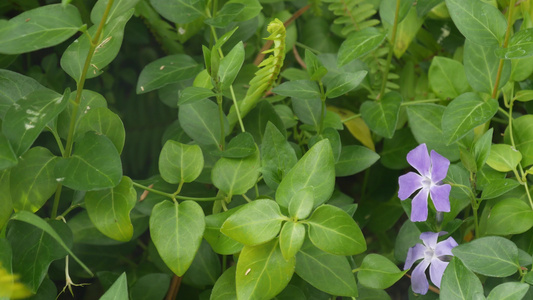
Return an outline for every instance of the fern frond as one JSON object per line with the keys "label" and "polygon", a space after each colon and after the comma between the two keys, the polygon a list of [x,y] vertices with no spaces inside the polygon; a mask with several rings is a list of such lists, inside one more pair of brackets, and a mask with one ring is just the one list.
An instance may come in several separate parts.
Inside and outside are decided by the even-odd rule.
{"label": "fern frond", "polygon": [[351,32],[378,25],[380,22],[376,19],[371,19],[377,12],[372,4],[366,2],[368,0],[324,0],[324,2],[330,2],[328,9],[334,13],[337,17],[333,22],[344,26],[340,33],[344,36],[348,36]]}
{"label": "fern frond", "polygon": [[[283,23],[277,18],[268,24],[267,30],[270,34],[270,36],[264,39],[272,40],[274,44],[272,48],[263,52],[264,54],[273,53],[259,64],[259,69],[249,83],[250,86],[243,100],[238,105],[239,110],[241,117],[244,117],[250,110],[254,108],[263,95],[270,89],[277,78],[284,61],[285,55],[285,43],[286,31]],[[238,121],[235,106],[230,109],[228,119],[231,129]]]}

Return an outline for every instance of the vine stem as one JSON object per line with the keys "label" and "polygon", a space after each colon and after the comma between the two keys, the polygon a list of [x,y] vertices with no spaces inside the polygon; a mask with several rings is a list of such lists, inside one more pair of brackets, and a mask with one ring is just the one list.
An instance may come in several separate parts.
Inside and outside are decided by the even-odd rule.
{"label": "vine stem", "polygon": [[388,54],[386,67],[383,76],[382,84],[381,87],[380,92],[377,97],[377,100],[380,100],[382,98],[386,88],[386,85],[392,59],[393,52],[395,44],[397,32],[398,19],[399,13],[400,4],[401,0],[396,0],[396,6],[394,19],[392,31],[391,42],[391,47]]}
{"label": "vine stem", "polygon": [[179,288],[181,284],[182,277],[178,276],[174,274],[167,294],[165,298],[165,300],[174,300],[176,297],[179,290]]}
{"label": "vine stem", "polygon": [[167,197],[174,200],[176,199],[183,200],[205,201],[214,201],[224,199],[223,197],[198,197],[180,196],[176,194],[174,194],[168,193],[151,188],[145,186],[135,182],[133,182],[133,186],[139,188],[143,189],[156,194]]}
{"label": "vine stem", "polygon": [[[510,35],[511,29],[513,25],[512,23],[512,19],[513,11],[515,6],[516,0],[511,0],[510,3],[508,13],[507,23],[507,27],[505,36],[502,48],[507,48]],[[496,78],[494,87],[492,93],[491,97],[495,100],[498,94],[498,87],[500,83],[503,66],[505,60],[504,59],[500,59]]]}
{"label": "vine stem", "polygon": [[[77,81],[77,88],[75,101],[71,116],[65,149],[62,155],[65,158],[70,157],[72,152],[73,140],[79,105],[81,101],[81,96],[86,78],[86,74],[88,70],[100,38],[105,24],[114,0],[109,0],[96,32],[93,38],[90,42],[90,46],[79,81]],[[63,184],[59,183],[55,193],[51,217],[53,219],[57,218],[57,212]]]}

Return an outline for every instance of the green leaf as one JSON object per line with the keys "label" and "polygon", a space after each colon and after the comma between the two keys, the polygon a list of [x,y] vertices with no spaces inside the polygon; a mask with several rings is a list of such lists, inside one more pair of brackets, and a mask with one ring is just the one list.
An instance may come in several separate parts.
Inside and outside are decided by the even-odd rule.
{"label": "green leaf", "polygon": [[357,285],[350,265],[346,257],[330,254],[317,248],[307,240],[296,256],[296,273],[303,279],[319,290],[332,294],[340,296],[354,297],[358,297]]}
{"label": "green leaf", "polygon": [[446,0],[446,5],[453,21],[459,30],[468,40],[481,45],[487,45],[502,44],[507,27],[507,23],[504,16],[498,9],[491,5],[482,1],[476,0]]}
{"label": "green leaf", "polygon": [[[241,68],[244,61],[245,55],[244,47],[242,41],[238,42],[230,52],[220,61],[220,65],[218,74],[221,85],[221,89],[225,89],[230,87],[233,83]],[[242,6],[241,3],[237,5]],[[225,8],[228,4],[224,6]]]}
{"label": "green leaf", "polygon": [[295,258],[289,259],[288,261],[283,258],[277,238],[267,243],[256,246],[245,246],[241,253],[237,264],[236,277],[236,286],[238,299],[262,299],[266,300],[270,299],[282,291],[288,284],[294,272],[295,266]]}
{"label": "green leaf", "polygon": [[442,99],[453,99],[466,92],[470,89],[465,73],[463,65],[457,61],[446,57],[436,56],[432,60],[428,75],[429,83],[432,89],[437,96]]}
{"label": "green leaf", "polygon": [[453,258],[444,272],[441,283],[441,292],[440,297],[444,300],[467,300],[474,299],[475,294],[483,294],[483,287],[478,277],[471,271],[457,258]]}
{"label": "green leaf", "polygon": [[[297,98],[292,98],[292,106],[294,110],[294,114],[297,116],[300,121],[306,124],[314,126],[314,130],[317,131],[320,125],[320,121],[322,110],[322,103],[320,98],[307,99]],[[321,116],[325,118],[326,112]]]}
{"label": "green leaf", "polygon": [[85,196],[85,204],[90,218],[93,223],[100,232],[109,237],[116,240],[125,242],[130,240],[133,235],[133,226],[130,217],[130,213],[137,201],[137,194],[133,186],[132,181],[129,177],[124,176],[119,184],[115,188],[103,190],[87,192]]}
{"label": "green leaf", "polygon": [[527,102],[533,100],[533,90],[520,90],[515,93],[515,100],[522,102]]}
{"label": "green leaf", "polygon": [[256,200],[245,205],[235,213],[230,216],[223,224],[220,231],[231,238],[243,244],[251,246],[261,244],[269,241],[276,237],[281,228],[281,224],[284,218],[277,203],[271,200]]}
{"label": "green leaf", "polygon": [[362,233],[359,227],[349,215],[341,209],[337,207],[329,205],[323,205],[318,207],[307,221],[309,228],[309,237],[313,244],[322,250],[337,255],[353,255],[361,253],[366,250],[366,242]]}
{"label": "green leaf", "polygon": [[377,254],[368,254],[363,260],[358,270],[357,276],[359,283],[368,287],[378,289],[385,289],[391,286],[404,276],[403,275],[408,271],[406,270],[402,272],[396,265],[384,256]]}
{"label": "green leaf", "polygon": [[523,233],[533,227],[533,212],[527,203],[519,199],[509,198],[510,199],[505,199],[497,203],[491,210],[487,223],[487,234],[496,235],[506,235]]}
{"label": "green leaf", "polygon": [[[210,100],[201,100],[193,103],[181,106],[179,110],[179,114],[178,118],[181,126],[188,136],[201,145],[215,145],[218,147],[221,143],[221,127],[218,106]],[[223,120],[225,133],[227,135],[229,128],[229,126],[225,115]]]}
{"label": "green leaf", "polygon": [[64,41],[76,33],[82,25],[80,14],[75,6],[71,5],[64,6],[59,4],[54,4],[35,8],[24,12],[4,23],[0,27],[0,53],[7,54],[18,54],[38,50],[56,45]]}
{"label": "green leaf", "polygon": [[522,58],[529,57],[533,55],[533,41],[531,37],[533,34],[533,28],[528,28],[519,31],[514,34],[511,38],[507,47],[508,48],[501,48],[496,50],[496,54],[503,59],[517,59]]}
{"label": "green leaf", "polygon": [[0,133],[0,170],[8,169],[9,168],[15,166],[18,162],[18,161],[17,157],[12,148],[11,145],[8,140],[5,136],[4,134]]}
{"label": "green leaf", "polygon": [[171,83],[174,83],[186,79],[192,78],[200,72],[201,66],[192,58],[184,54],[176,54],[174,55],[166,56],[150,63],[144,67],[139,76],[136,89],[137,95],[161,88]]}
{"label": "green leaf", "polygon": [[530,287],[527,283],[517,282],[507,282],[499,285],[492,289],[487,298],[487,300],[518,300],[523,299]]}
{"label": "green leaf", "polygon": [[277,127],[270,122],[268,122],[265,130],[261,147],[261,163],[262,165],[261,172],[266,183],[271,189],[275,190],[289,171],[297,162],[297,158],[294,150],[283,135],[278,129]]}
{"label": "green leaf", "polygon": [[182,182],[191,182],[198,178],[204,167],[204,159],[201,148],[197,145],[187,145],[169,139],[162,148],[159,159],[159,168],[162,178],[167,182],[175,184]]}
{"label": "green leaf", "polygon": [[294,194],[292,198],[289,203],[288,209],[290,216],[297,219],[297,220],[306,219],[310,214],[314,205],[314,201],[313,190],[310,186],[302,189]]}
{"label": "green leaf", "polygon": [[500,196],[512,190],[520,185],[518,181],[514,179],[496,179],[492,180],[490,184],[485,186],[482,193],[481,199],[492,199]]}
{"label": "green leaf", "polygon": [[217,279],[221,274],[221,267],[219,255],[217,255],[206,241],[202,240],[200,247],[190,267],[183,278],[183,283],[194,287],[201,288],[214,285]]}
{"label": "green leaf", "polygon": [[227,2],[230,3],[238,3],[245,4],[244,9],[235,17],[235,21],[240,22],[249,20],[257,16],[261,11],[263,7],[261,5],[259,1],[260,0],[231,0]]}
{"label": "green leaf", "polygon": [[150,220],[150,234],[159,254],[165,263],[177,276],[181,276],[187,271],[193,260],[201,242],[205,227],[204,214],[202,209],[196,202],[190,201],[185,201],[179,204],[167,201],[163,201],[154,206]]}
{"label": "green leaf", "polygon": [[255,185],[259,176],[259,169],[260,165],[259,150],[256,146],[256,152],[250,156],[243,158],[226,158],[224,157],[218,160],[213,167],[211,174],[211,178],[214,185],[228,195],[237,195],[246,193],[251,188]]}
{"label": "green leaf", "polygon": [[119,154],[122,152],[125,141],[125,131],[123,123],[119,116],[107,108],[103,107],[91,109],[85,111],[83,116],[79,118],[78,124],[76,129],[75,140],[79,138],[88,131],[93,131],[99,134],[102,134],[109,138],[116,148]]}
{"label": "green leaf", "polygon": [[418,1],[416,6],[417,14],[420,17],[422,17],[426,15],[433,9],[438,5],[443,2],[445,1],[443,0],[427,0],[425,1],[419,2]]}
{"label": "green leaf", "polygon": [[190,0],[177,0],[173,1],[163,0],[150,0],[150,4],[154,7],[155,10],[165,18],[175,23],[185,24],[191,22],[200,17],[205,15],[205,9],[206,1]]}
{"label": "green leaf", "polygon": [[217,280],[212,290],[210,300],[237,300],[236,285],[236,266],[232,266],[225,271]]}
{"label": "green leaf", "polygon": [[317,206],[327,201],[330,197],[334,189],[335,179],[334,160],[330,144],[328,140],[322,140],[313,146],[296,164],[282,180],[276,192],[275,199],[282,208],[287,208],[292,197],[303,188],[310,187],[314,189],[314,206]]}
{"label": "green leaf", "polygon": [[230,216],[240,209],[238,207],[229,210],[225,212],[209,215],[205,217],[206,229],[205,227],[204,237],[211,246],[215,252],[224,255],[231,255],[241,251],[243,244],[236,241],[221,233],[221,228],[223,224]]}
{"label": "green leaf", "polygon": [[57,159],[48,149],[40,147],[33,147],[21,157],[19,164],[12,169],[10,175],[10,182],[11,198],[13,202],[13,208],[18,211],[23,210],[34,212],[38,211],[55,192],[58,183],[54,175],[54,170]]}
{"label": "green leaf", "polygon": [[507,277],[517,272],[518,264],[518,249],[513,242],[505,238],[492,236],[490,237],[483,237],[472,241],[472,242],[460,245],[456,247],[452,250],[453,254],[462,261],[467,268],[477,273],[488,276],[495,277]]}
{"label": "green leaf", "polygon": [[350,145],[342,148],[341,154],[339,159],[335,165],[335,172],[337,177],[349,176],[360,172],[366,169],[375,163],[380,157],[377,153],[365,147],[356,145]]}
{"label": "green leaf", "polygon": [[10,218],[10,217],[13,212],[13,207],[11,198],[10,185],[10,170],[4,170],[0,172],[0,194],[4,196],[2,196],[2,204],[0,207],[0,231],[2,231],[4,227]]}
{"label": "green leaf", "polygon": [[219,10],[214,18],[204,20],[204,24],[205,23],[214,27],[223,28],[229,25],[244,9],[246,5],[239,3],[225,3],[221,10]]}
{"label": "green leaf", "polygon": [[[463,60],[464,64],[464,71],[466,74],[466,78],[471,87],[476,91],[492,94],[497,77],[500,76],[500,79],[498,89],[501,89],[509,80],[511,72],[511,62],[508,60],[504,60],[503,67],[500,74],[498,75],[499,64],[500,60],[495,53],[495,49],[497,49],[497,45],[488,46],[486,45],[479,45],[466,39],[465,43]],[[458,73],[453,73],[456,78]]]}
{"label": "green leaf", "polygon": [[190,86],[181,91],[179,96],[178,105],[183,105],[193,103],[197,101],[207,99],[216,95],[209,89],[201,87],[196,87]]}
{"label": "green leaf", "polygon": [[[380,4],[379,11],[380,17],[384,23],[385,22],[389,24],[393,24],[395,17],[396,5],[398,1],[392,0],[382,0]],[[400,0],[399,3],[399,7],[397,23],[400,23],[407,15],[413,5],[414,0]]]}
{"label": "green leaf", "polygon": [[242,132],[230,140],[223,152],[218,149],[213,150],[215,151],[211,151],[211,155],[218,156],[229,158],[242,158],[247,157],[255,153],[257,148],[253,137],[250,133],[246,132]]}
{"label": "green leaf", "polygon": [[388,168],[397,170],[406,168],[410,164],[408,164],[406,159],[406,155],[419,144],[415,139],[412,133],[410,128],[406,127],[396,131],[392,139],[385,139],[383,143],[383,148],[380,154],[381,160],[381,164]]}
{"label": "green leaf", "polygon": [[409,248],[411,247],[420,241],[419,235],[420,237],[421,232],[415,224],[408,219],[404,222],[399,231],[396,238],[394,249],[394,258],[399,261],[405,262]]}
{"label": "green leaf", "polygon": [[66,186],[76,190],[82,190],[87,191],[114,187],[119,183],[122,177],[122,166],[119,154],[111,141],[106,137],[93,132],[88,132],[75,142],[73,154],[68,158],[59,160],[56,165],[55,172],[56,180]]}
{"label": "green leaf", "polygon": [[335,98],[343,95],[358,87],[363,80],[366,76],[368,72],[366,71],[359,71],[354,73],[340,73],[336,75],[332,78],[326,82],[327,91],[326,92],[326,97],[332,99],[330,98]]}
{"label": "green leaf", "polygon": [[4,119],[6,113],[11,106],[20,99],[24,97],[34,91],[39,90],[48,90],[34,79],[30,77],[25,76],[18,73],[7,70],[0,69],[0,89],[3,93],[0,93],[0,119]]}
{"label": "green leaf", "polygon": [[22,98],[12,105],[6,113],[2,127],[2,131],[11,144],[15,153],[20,155],[27,151],[48,123],[56,117],[66,106],[68,102],[68,92],[63,96],[50,90],[36,90]]}
{"label": "green leaf", "polygon": [[130,291],[130,295],[132,300],[143,300],[160,299],[164,299],[171,282],[171,278],[169,274],[151,273],[138,278],[135,282],[131,287]]}
{"label": "green leaf", "polygon": [[[262,144],[264,141],[264,137],[266,134],[266,129],[268,122],[272,123],[285,138],[287,135],[284,123],[281,117],[281,113],[279,116],[274,106],[267,101],[260,101],[257,105],[246,117],[243,121],[246,131],[250,133],[258,144]],[[292,111],[286,106],[283,107],[290,112],[290,118],[294,120]]]}
{"label": "green leaf", "polygon": [[[517,150],[519,150],[522,155],[521,165],[525,167],[533,164],[533,117],[530,113],[529,115],[525,115],[513,120],[512,126],[512,130],[515,144]],[[511,144],[510,140],[509,127],[505,130],[505,143]]]}
{"label": "green leaf", "polygon": [[317,80],[315,81],[321,80],[323,76],[327,73],[327,69],[325,69],[323,65],[315,54],[308,49],[305,49],[305,64],[307,68],[307,72],[308,76],[312,80]]}
{"label": "green leaf", "polygon": [[61,247],[65,249],[72,258],[88,273],[91,277],[94,276],[90,270],[70,249],[53,227],[52,227],[42,219],[36,215],[26,211],[19,211],[12,216],[10,220],[16,220],[24,222],[32,225],[42,230],[52,237]]}
{"label": "green leaf", "polygon": [[[127,23],[133,14],[134,10],[132,9],[127,12],[112,19],[105,26],[102,32],[100,41],[98,41],[94,54],[91,58],[90,64],[86,74],[86,78],[93,78],[98,76],[104,72],[101,70],[111,63],[117,55],[121,47],[124,34],[124,29]],[[88,35],[83,35],[74,41],[64,52],[60,62],[62,69],[77,82],[80,82],[84,66],[91,47],[91,41]],[[88,33],[92,36],[96,34],[98,27],[99,21],[88,29]]]}
{"label": "green leaf", "polygon": [[306,100],[311,99],[316,99],[316,98],[320,99],[321,95],[320,91],[316,82],[308,80],[298,80],[292,81],[285,82],[271,90],[276,94],[288,97],[292,97]]}
{"label": "green leaf", "polygon": [[388,138],[392,138],[396,128],[402,97],[398,92],[387,92],[380,101],[365,101],[361,106],[360,111],[363,119],[370,129],[381,136]]}
{"label": "green leaf", "polygon": [[475,157],[476,161],[477,169],[480,171],[485,164],[488,157],[490,153],[491,145],[493,134],[493,128],[491,128],[486,132],[475,142],[473,150],[473,153]]}
{"label": "green leaf", "polygon": [[103,107],[107,107],[107,102],[105,98],[100,94],[96,92],[89,90],[82,90],[81,96],[81,100],[79,105],[74,105],[76,96],[76,92],[71,93],[70,96],[67,107],[58,115],[57,122],[57,130],[60,137],[66,140],[68,137],[68,131],[70,126],[71,116],[74,109],[77,109],[75,127],[76,129],[79,121],[82,117],[92,109],[95,109]]}
{"label": "green leaf", "polygon": [[496,113],[498,109],[498,101],[494,99],[483,101],[479,95],[469,92],[461,95],[452,101],[446,108],[442,117],[442,127],[444,135],[448,145],[452,144],[467,134],[476,127],[490,120]]}
{"label": "green leaf", "polygon": [[128,286],[127,279],[125,271],[113,284],[100,299],[101,300],[128,300]]}
{"label": "green leaf", "polygon": [[303,244],[305,237],[305,227],[302,223],[289,222],[289,221],[284,224],[282,229],[280,233],[279,240],[280,248],[283,256],[287,261],[293,258],[300,249]]}
{"label": "green leaf", "polygon": [[[118,0],[114,1],[110,9],[106,20],[106,24],[109,23],[117,17],[123,14],[132,8],[134,8],[139,1],[140,0]],[[107,4],[109,0],[98,0],[91,11],[90,19],[93,24],[98,24],[101,20],[104,14]]]}
{"label": "green leaf", "polygon": [[348,37],[341,45],[339,49],[337,63],[339,66],[343,66],[354,60],[362,57],[378,47],[385,39],[386,35],[377,29],[373,27],[367,27],[348,36]]}
{"label": "green leaf", "polygon": [[498,171],[503,172],[508,172],[516,169],[522,158],[520,151],[515,150],[511,145],[501,144],[493,144],[491,147],[490,153],[487,159],[486,163],[492,168]]}
{"label": "green leaf", "polygon": [[[312,147],[314,145],[318,142],[325,139],[329,140],[332,150],[335,162],[337,162],[340,156],[341,152],[341,141],[339,133],[337,129],[331,127],[327,127],[321,133],[311,137],[308,143],[308,147]],[[329,112],[332,115],[338,117],[335,113]]]}

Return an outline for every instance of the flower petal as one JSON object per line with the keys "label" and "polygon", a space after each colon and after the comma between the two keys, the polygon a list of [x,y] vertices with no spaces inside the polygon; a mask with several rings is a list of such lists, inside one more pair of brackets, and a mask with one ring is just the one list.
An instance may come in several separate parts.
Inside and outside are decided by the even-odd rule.
{"label": "flower petal", "polygon": [[412,202],[411,215],[411,221],[414,222],[426,221],[427,220],[428,212],[427,201],[429,190],[426,188],[422,188],[414,198]]}
{"label": "flower petal", "polygon": [[424,258],[424,253],[426,249],[425,245],[420,244],[416,244],[416,245],[410,248],[409,248],[406,259],[404,267],[404,271],[412,267],[413,263],[418,260]]}
{"label": "flower petal", "polygon": [[430,248],[434,250],[436,249],[437,241],[440,234],[435,232],[423,232],[422,234],[421,232],[420,238],[426,246],[426,247]]}
{"label": "flower petal", "polygon": [[439,288],[440,288],[442,277],[445,270],[449,263],[450,262],[445,262],[438,259],[439,258],[435,258],[431,260],[430,273],[430,278],[432,283]]}
{"label": "flower petal", "polygon": [[426,144],[421,144],[407,154],[406,158],[409,164],[415,168],[420,174],[425,176],[429,178],[430,174],[431,163]]}
{"label": "flower petal", "polygon": [[413,172],[410,172],[406,174],[399,177],[399,186],[398,197],[402,200],[404,200],[408,198],[417,190],[423,187],[422,183],[423,177]]}
{"label": "flower petal", "polygon": [[451,187],[448,183],[443,185],[435,185],[430,188],[430,193],[432,201],[437,211],[442,212],[450,212],[450,204],[449,197],[451,189]]}
{"label": "flower petal", "polygon": [[451,251],[454,247],[458,246],[457,242],[451,237],[449,237],[449,238],[445,240],[438,243],[435,248],[435,255],[438,257],[446,255],[453,256],[452,251]]}
{"label": "flower petal", "polygon": [[446,158],[439,154],[435,151],[431,149],[431,178],[434,183],[437,183],[445,178],[450,164],[450,161]]}
{"label": "flower petal", "polygon": [[424,295],[426,294],[429,288],[429,284],[426,277],[425,272],[430,262],[425,260],[424,260],[414,269],[411,275],[411,283],[413,292]]}

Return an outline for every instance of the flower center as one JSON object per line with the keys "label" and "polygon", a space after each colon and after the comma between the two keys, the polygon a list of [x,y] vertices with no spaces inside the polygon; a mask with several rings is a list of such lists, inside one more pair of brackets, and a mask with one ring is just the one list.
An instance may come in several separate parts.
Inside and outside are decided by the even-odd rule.
{"label": "flower center", "polygon": [[434,249],[430,248],[426,248],[426,251],[425,249],[424,254],[425,258],[430,260],[434,258],[435,257],[435,253]]}
{"label": "flower center", "polygon": [[423,177],[422,182],[423,188],[430,189],[433,185],[432,180],[429,178],[424,176],[424,179]]}

